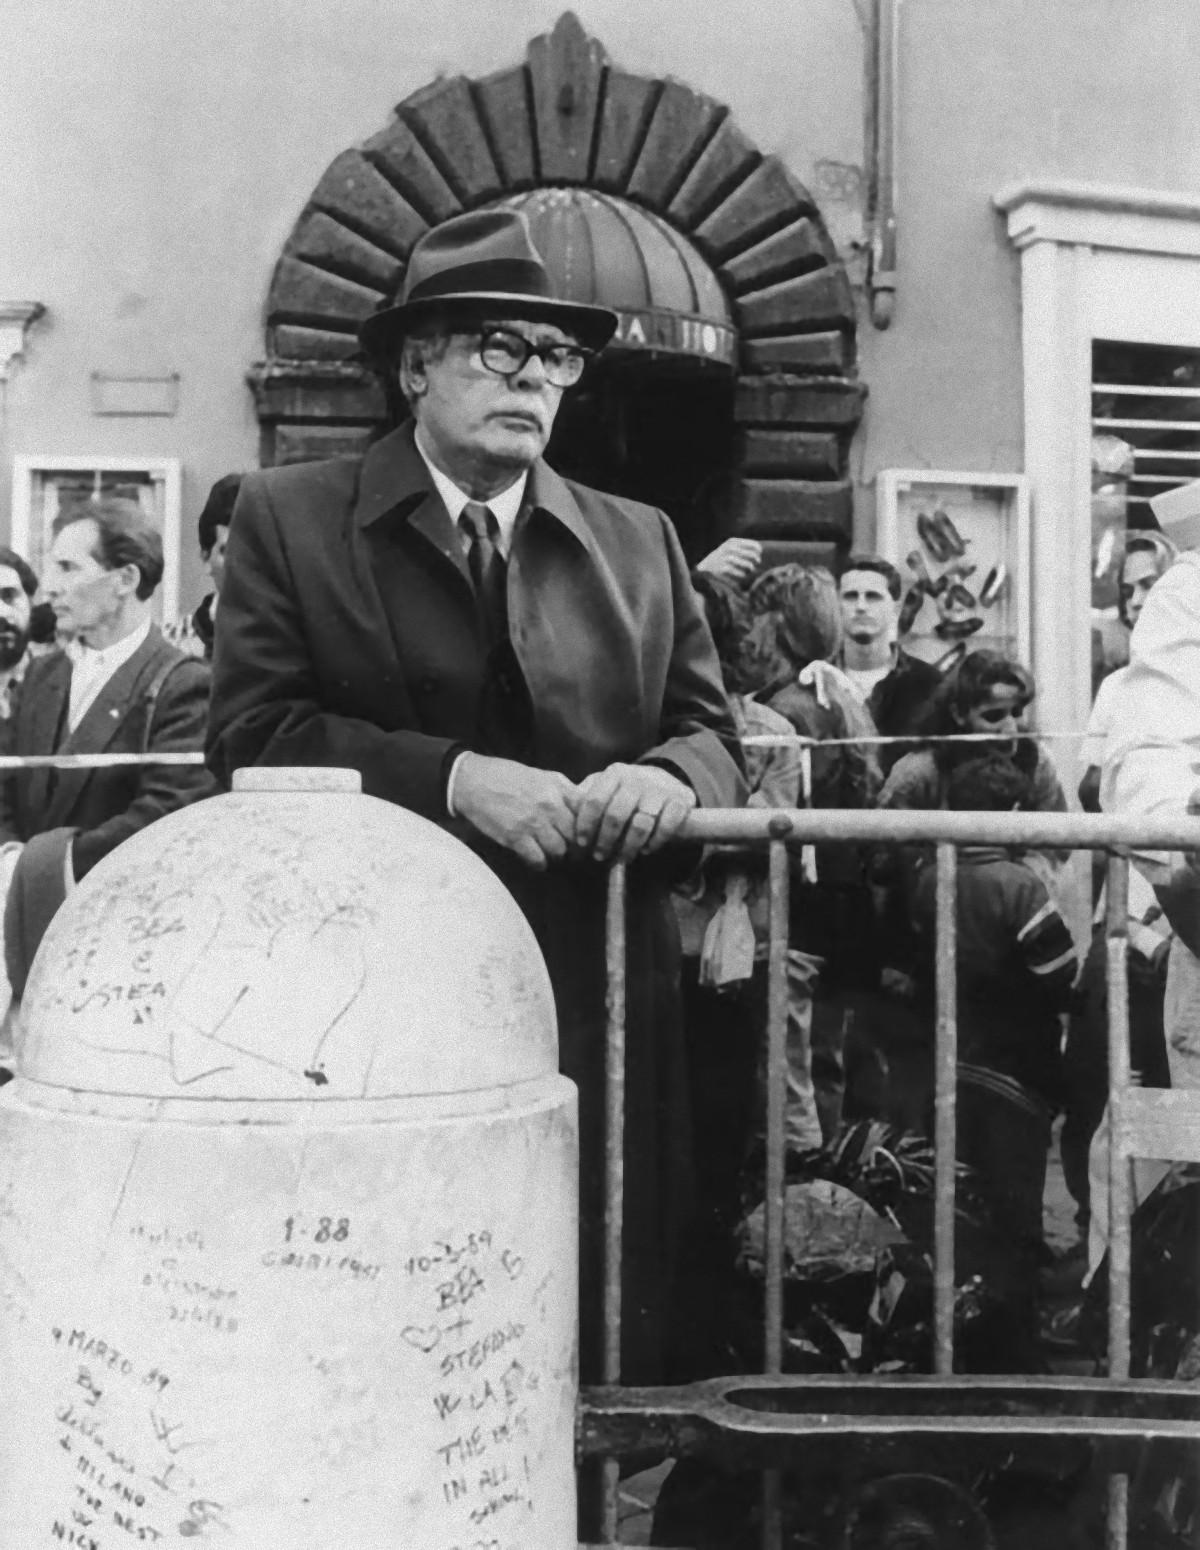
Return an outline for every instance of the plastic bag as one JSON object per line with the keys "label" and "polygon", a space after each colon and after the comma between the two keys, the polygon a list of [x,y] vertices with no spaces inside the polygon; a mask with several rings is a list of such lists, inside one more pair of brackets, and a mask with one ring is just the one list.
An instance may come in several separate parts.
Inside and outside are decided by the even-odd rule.
{"label": "plastic bag", "polygon": [[726,878],[724,898],[707,926],[702,944],[699,969],[699,984],[716,989],[741,983],[749,979],[753,972],[755,956],[755,935],[747,903],[749,882],[744,873],[732,873]]}

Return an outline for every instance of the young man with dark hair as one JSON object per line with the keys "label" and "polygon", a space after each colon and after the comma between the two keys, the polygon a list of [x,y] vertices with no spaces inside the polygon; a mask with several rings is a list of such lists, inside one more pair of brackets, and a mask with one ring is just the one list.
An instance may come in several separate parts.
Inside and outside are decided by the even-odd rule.
{"label": "young man with dark hair", "polygon": [[[857,552],[848,557],[839,582],[843,619],[844,639],[838,663],[854,687],[882,737],[900,737],[914,731],[942,678],[933,666],[904,651],[897,639],[902,583],[898,569],[881,556]],[[879,747],[880,764],[885,774],[908,747],[904,744],[884,744]]]}
{"label": "young man with dark hair", "polygon": [[[43,588],[67,645],[33,661],[15,698],[6,747],[14,754],[199,751],[203,745],[209,682],[208,668],[166,643],[151,619],[151,600],[164,571],[161,535],[155,522],[132,500],[109,497],[68,507],[54,520]],[[155,819],[216,789],[204,767],[152,765],[70,770],[25,769],[0,776],[0,846],[20,847],[5,915],[6,949],[13,991],[18,1000],[40,936],[68,890],[120,842]]]}
{"label": "young man with dark hair", "polygon": [[191,616],[191,629],[202,646],[205,659],[212,660],[215,631],[215,618],[224,578],[225,556],[233,510],[244,476],[238,472],[224,475],[214,483],[198,520],[199,549],[212,583],[212,591],[206,594]]}

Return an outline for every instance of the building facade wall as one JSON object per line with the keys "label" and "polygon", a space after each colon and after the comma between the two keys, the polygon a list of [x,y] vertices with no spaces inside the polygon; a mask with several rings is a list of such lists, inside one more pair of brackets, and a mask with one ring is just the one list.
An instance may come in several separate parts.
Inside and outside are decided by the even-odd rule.
{"label": "building facade wall", "polygon": [[[9,193],[0,244],[0,294],[46,304],[8,381],[1,430],[0,531],[8,529],[10,459],[18,453],[180,457],[184,468],[183,602],[203,589],[192,537],[197,509],[216,476],[257,462],[258,431],[245,372],[263,353],[262,310],[276,257],[314,185],[334,155],[383,128],[395,103],[440,74],[482,75],[519,62],[530,38],[555,24],[563,0],[450,0],[436,8],[406,0],[254,0],[203,0],[184,8],[143,0],[38,0],[5,26],[5,91],[0,114],[0,183]],[[871,392],[853,452],[858,537],[873,538],[875,473],[888,465],[1019,471],[1022,460],[1020,269],[991,196],[1013,178],[1058,176],[1176,190],[1200,187],[1200,109],[1189,73],[1200,42],[1200,13],[1191,0],[901,0],[898,287],[895,320],[885,333],[859,322],[860,370]],[[852,274],[862,276],[866,0],[731,0],[717,8],[660,0],[632,9],[613,0],[576,0],[576,14],[619,67],[645,75],[669,74],[728,105],[743,131],[811,187]],[[102,417],[91,413],[91,373],[180,374],[179,410],[171,417]]]}

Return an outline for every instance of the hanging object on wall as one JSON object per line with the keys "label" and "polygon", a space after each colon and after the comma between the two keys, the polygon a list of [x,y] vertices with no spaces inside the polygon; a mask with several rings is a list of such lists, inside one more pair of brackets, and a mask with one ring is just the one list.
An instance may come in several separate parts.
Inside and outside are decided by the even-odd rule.
{"label": "hanging object on wall", "polygon": [[897,565],[908,586],[901,604],[899,631],[906,649],[930,662],[947,662],[946,643],[952,643],[951,666],[967,649],[990,648],[1027,661],[1029,656],[1028,486],[1023,476],[1015,475],[891,469],[879,475],[878,549]]}

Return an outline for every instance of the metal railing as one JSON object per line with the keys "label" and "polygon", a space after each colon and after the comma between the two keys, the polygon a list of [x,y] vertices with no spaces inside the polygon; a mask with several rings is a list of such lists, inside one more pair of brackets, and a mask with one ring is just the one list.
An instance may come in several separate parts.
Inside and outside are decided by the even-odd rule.
{"label": "metal railing", "polygon": [[[684,840],[769,849],[769,900],[765,1221],[764,1372],[665,1389],[621,1389],[621,1259],[624,1177],[625,957],[625,867],[611,869],[608,906],[607,1191],[606,1195],[603,1386],[582,1391],[579,1422],[579,1454],[603,1459],[602,1535],[606,1544],[617,1545],[619,1456],[647,1449],[674,1456],[716,1447],[764,1473],[762,1545],[775,1550],[782,1544],[781,1468],[811,1439],[843,1436],[884,1446],[895,1437],[1032,1445],[1067,1436],[1088,1438],[1109,1475],[1108,1547],[1119,1550],[1127,1543],[1127,1479],[1147,1441],[1183,1449],[1200,1444],[1200,1388],[1179,1382],[1129,1382],[1131,1160],[1137,1156],[1200,1161],[1200,1093],[1130,1089],[1126,909],[1130,852],[1200,851],[1200,819],[1142,820],[1086,814],[746,809],[695,812],[679,837]],[[1110,1150],[1108,1377],[1092,1379],[954,1377],[954,1247],[957,1077],[956,930],[957,848],[964,845],[1017,846],[1028,850],[1108,850],[1107,957]],[[789,908],[789,847],[836,842],[934,846],[937,872],[935,1102],[934,1373],[932,1378],[784,1377],[783,1295],[785,1202],[786,957]]]}

